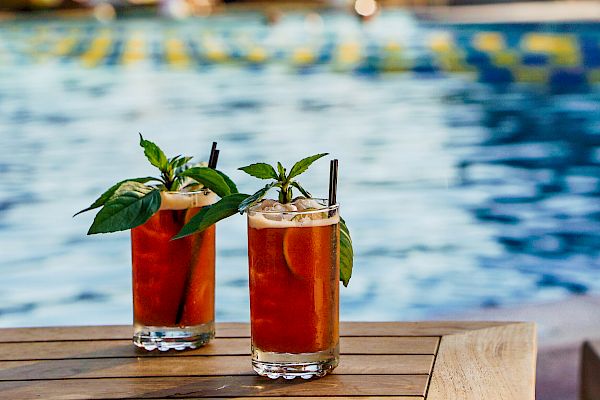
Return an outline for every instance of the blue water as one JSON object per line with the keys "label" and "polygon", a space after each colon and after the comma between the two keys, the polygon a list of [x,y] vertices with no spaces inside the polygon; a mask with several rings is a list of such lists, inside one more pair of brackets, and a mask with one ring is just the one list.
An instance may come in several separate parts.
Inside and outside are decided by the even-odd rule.
{"label": "blue water", "polygon": [[[355,243],[355,271],[349,287],[341,290],[342,319],[396,320],[419,319],[476,308],[542,302],[600,290],[600,89],[592,85],[576,92],[551,90],[544,85],[485,85],[463,75],[365,74],[339,73],[326,69],[299,73],[275,62],[259,69],[232,65],[180,70],[143,64],[132,68],[104,65],[89,70],[69,61],[33,62],[23,55],[0,67],[0,326],[131,323],[131,279],[128,233],[85,236],[94,214],[70,218],[73,213],[89,204],[101,191],[120,179],[153,173],[137,143],[137,131],[160,144],[171,156],[182,152],[206,160],[212,140],[218,140],[221,151],[219,166],[236,180],[243,191],[250,192],[261,184],[235,169],[254,161],[291,163],[307,154],[328,151],[340,160],[339,199]],[[217,319],[223,321],[248,320],[246,237],[243,217],[226,220],[218,226]],[[326,196],[328,164],[322,160],[301,179],[314,195]],[[22,34],[3,42],[5,48],[24,48]],[[421,28],[411,22],[406,27],[416,36]]]}

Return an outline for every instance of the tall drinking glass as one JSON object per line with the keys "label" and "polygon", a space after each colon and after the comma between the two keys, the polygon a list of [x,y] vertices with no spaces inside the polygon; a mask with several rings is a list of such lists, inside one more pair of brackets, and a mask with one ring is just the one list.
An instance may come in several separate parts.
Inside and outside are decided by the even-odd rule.
{"label": "tall drinking glass", "polygon": [[253,368],[258,374],[272,378],[282,377],[289,379],[300,377],[307,379],[317,376],[322,376],[334,369],[339,361],[339,226],[338,205],[328,206],[326,200],[316,200],[320,208],[301,211],[265,211],[251,210],[248,214],[248,233],[249,277]]}
{"label": "tall drinking glass", "polygon": [[193,348],[207,344],[214,336],[215,258],[215,229],[214,225],[204,231],[176,240],[171,239],[202,207],[214,203],[217,199],[212,192],[206,190],[194,192],[161,192],[161,209],[142,225],[131,230],[133,277],[134,344],[147,350],[161,350]]}

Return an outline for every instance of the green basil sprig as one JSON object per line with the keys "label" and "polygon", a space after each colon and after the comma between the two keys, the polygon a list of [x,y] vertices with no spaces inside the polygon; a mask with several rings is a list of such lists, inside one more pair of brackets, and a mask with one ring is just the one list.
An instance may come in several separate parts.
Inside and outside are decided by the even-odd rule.
{"label": "green basil sprig", "polygon": [[97,214],[92,225],[87,234],[106,233],[126,230],[144,223],[155,213],[159,210],[161,202],[160,192],[155,188],[149,187],[142,183],[132,181],[128,181],[120,185],[120,186]]}
{"label": "green basil sprig", "polygon": [[346,288],[352,275],[353,265],[353,258],[354,256],[351,236],[344,219],[340,217],[340,279]]}
{"label": "green basil sprig", "polygon": [[281,163],[277,162],[277,171],[271,165],[264,163],[255,163],[238,169],[241,170],[252,176],[262,179],[272,179],[273,181],[258,191],[240,204],[239,212],[242,213],[263,199],[267,192],[272,188],[279,188],[279,202],[283,204],[292,202],[293,198],[292,188],[297,188],[305,197],[311,198],[310,193],[303,188],[294,178],[306,171],[310,165],[319,159],[329,154],[327,153],[316,154],[303,159],[294,164],[288,175],[286,175],[286,170]]}
{"label": "green basil sprig", "polygon": [[[278,197],[280,203],[285,204],[293,201],[293,188],[297,189],[305,198],[313,198],[310,194],[295,178],[306,171],[313,163],[329,153],[321,153],[303,159],[294,164],[289,173],[279,161],[276,168],[266,163],[255,163],[238,169],[257,178],[271,181],[252,195],[237,193],[237,189],[233,194],[223,196],[219,201],[212,205],[203,207],[182,229],[174,238],[181,238],[204,230],[216,222],[234,215],[238,212],[242,214],[262,200],[271,189],[276,188],[280,191]],[[353,251],[351,237],[345,221],[340,217],[340,281],[347,287],[352,274],[353,264]]]}
{"label": "green basil sprig", "polygon": [[[200,185],[211,190],[220,197],[230,196],[238,192],[235,183],[221,171],[201,166],[190,166],[191,157],[178,155],[169,159],[159,146],[140,135],[140,144],[148,161],[161,172],[159,177],[152,177],[132,178],[121,181],[112,186],[89,206],[74,215],[102,207],[96,216],[87,234],[106,233],[127,230],[143,224],[160,209],[161,200],[160,191],[178,191]],[[157,182],[154,186],[145,185],[150,182]]]}
{"label": "green basil sprig", "polygon": [[242,201],[249,196],[246,194],[237,193],[224,197],[214,204],[209,206],[204,207],[195,215],[189,221],[174,238],[175,239],[181,238],[204,230],[221,220],[238,213],[237,209]]}

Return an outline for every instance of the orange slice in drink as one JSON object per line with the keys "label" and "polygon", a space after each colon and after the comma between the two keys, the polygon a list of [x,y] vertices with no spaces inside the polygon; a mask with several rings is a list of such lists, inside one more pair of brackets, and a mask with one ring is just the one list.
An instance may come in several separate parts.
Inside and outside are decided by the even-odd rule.
{"label": "orange slice in drink", "polygon": [[305,279],[314,276],[315,272],[315,264],[319,262],[318,258],[322,256],[323,251],[327,251],[323,245],[323,238],[320,237],[321,229],[317,227],[295,227],[286,229],[283,240],[283,251],[285,260],[288,268],[293,275],[299,278]]}
{"label": "orange slice in drink", "polygon": [[302,233],[300,228],[287,228],[283,237],[283,253],[287,267],[294,276],[298,278],[302,278],[306,275],[304,272],[308,269],[309,257],[306,257],[306,247],[310,245],[307,240],[307,236]]}

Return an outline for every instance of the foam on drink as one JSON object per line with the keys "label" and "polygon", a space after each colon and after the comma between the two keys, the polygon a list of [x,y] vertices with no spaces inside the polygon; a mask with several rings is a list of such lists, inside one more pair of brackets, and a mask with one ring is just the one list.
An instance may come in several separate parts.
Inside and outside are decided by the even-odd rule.
{"label": "foam on drink", "polygon": [[300,198],[291,203],[283,204],[271,199],[264,200],[250,209],[248,213],[248,221],[249,227],[256,229],[275,228],[308,227],[312,227],[333,225],[339,223],[339,217],[338,213],[330,217],[328,211],[329,207],[323,202],[316,199],[310,199]]}
{"label": "foam on drink", "polygon": [[202,190],[187,192],[161,192],[161,205],[160,210],[181,210],[201,207],[213,204],[217,201],[217,195],[211,191],[204,189]]}

